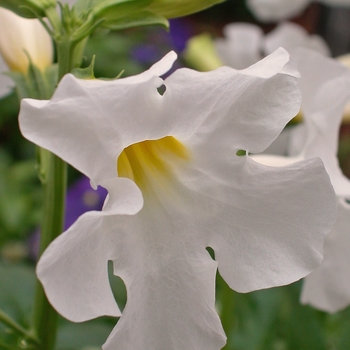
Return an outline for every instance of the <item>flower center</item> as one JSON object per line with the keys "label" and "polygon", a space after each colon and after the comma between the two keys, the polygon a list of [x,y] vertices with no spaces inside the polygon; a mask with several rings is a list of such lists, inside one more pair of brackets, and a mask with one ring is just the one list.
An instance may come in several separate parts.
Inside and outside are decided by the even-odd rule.
{"label": "flower center", "polygon": [[167,136],[157,140],[148,140],[133,144],[125,148],[120,155],[117,162],[117,169],[119,177],[125,177],[134,181],[143,192],[148,192],[156,187],[168,187],[170,181],[173,179],[175,168],[180,163],[189,159],[189,153],[185,146],[172,136]]}

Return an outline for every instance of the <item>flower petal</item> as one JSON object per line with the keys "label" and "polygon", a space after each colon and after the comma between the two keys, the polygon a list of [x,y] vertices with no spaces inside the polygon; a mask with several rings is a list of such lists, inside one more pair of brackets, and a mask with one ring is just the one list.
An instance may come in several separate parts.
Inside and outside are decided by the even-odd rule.
{"label": "flower petal", "polygon": [[[105,271],[108,260],[112,260],[114,265],[114,274],[122,278],[127,288],[128,301],[120,320],[103,348],[108,349],[164,349],[179,350],[188,349],[219,350],[225,345],[225,338],[219,318],[215,310],[215,276],[217,265],[205,249],[206,245],[202,230],[207,220],[203,215],[200,203],[201,197],[195,196],[175,178],[173,186],[167,194],[161,187],[154,186],[154,196],[145,196],[145,206],[136,215],[119,215],[94,218],[85,213],[73,227],[57,239],[50,246],[39,263],[38,272],[52,303],[62,315],[76,321],[99,315],[103,312],[110,316],[110,304],[112,300],[108,297]],[[80,293],[87,293],[80,302]]]}
{"label": "flower petal", "polygon": [[284,156],[287,155],[289,148],[289,144],[291,136],[290,137],[291,134],[294,130],[295,126],[287,126],[273,142],[264,152],[264,154],[268,154]]}
{"label": "flower petal", "polygon": [[[116,275],[121,276],[127,287],[128,300],[121,318],[102,349],[109,350],[160,349],[180,350],[185,349],[199,349],[208,350],[221,349],[225,343],[225,336],[222,329],[219,318],[215,310],[215,276],[217,264],[213,261],[204,247],[195,246],[193,240],[184,229],[189,223],[188,217],[179,216],[179,207],[173,212],[159,212],[157,206],[145,206],[136,219],[130,216],[130,221],[123,226],[129,230],[121,233],[129,243],[124,246],[129,248],[113,258]],[[120,227],[119,220],[114,223]],[[187,208],[186,203],[182,204]],[[183,218],[185,223],[181,222]]]}
{"label": "flower petal", "polygon": [[261,45],[263,36],[263,32],[258,26],[245,23],[234,23],[227,25],[224,29],[225,39],[219,38],[215,40],[215,46],[218,53],[225,65],[227,65],[236,69],[243,69],[255,63],[261,59]]}
{"label": "flower petal", "polygon": [[350,304],[350,272],[349,268],[350,264],[350,238],[349,234],[350,220],[350,206],[342,197],[338,201],[338,215],[336,223],[331,233],[326,237],[324,249],[325,257],[320,267],[305,278],[302,291],[301,300],[302,304],[309,304],[318,309],[330,312],[336,312],[346,307]]}
{"label": "flower petal", "polygon": [[98,212],[91,211],[82,215],[67,231],[54,240],[46,250],[40,259],[37,266],[37,274],[44,288],[50,302],[59,313],[74,322],[80,322],[104,315],[115,316],[121,316],[116,303],[109,284],[107,265],[107,260],[113,244],[112,236],[107,238],[106,232],[101,236],[101,231],[107,231],[108,223],[111,217],[105,217]]}
{"label": "flower petal", "polygon": [[338,145],[338,135],[345,105],[350,98],[350,72],[347,67],[332,59],[326,57],[310,50],[300,48],[292,51],[292,55],[302,76],[300,84],[303,95],[302,111],[306,127],[306,134],[307,136],[303,152],[304,157],[309,158],[317,156],[321,157],[337,194],[341,196],[350,196],[350,181],[343,175],[338,163],[337,155]]}
{"label": "flower petal", "polygon": [[[164,97],[170,107],[168,111],[169,120],[175,119],[179,120],[177,127],[173,128],[172,134],[182,140],[190,137],[201,143],[201,147],[205,148],[213,161],[225,162],[221,157],[227,157],[225,161],[231,161],[237,150],[244,150],[255,153],[259,153],[266,149],[279,134],[287,123],[299,110],[301,97],[296,77],[297,73],[288,64],[289,56],[285,50],[279,49],[274,53],[249,68],[239,71],[225,66],[214,71],[203,73],[181,68],[165,80],[167,90]],[[185,97],[183,91],[183,86],[187,87]]]}
{"label": "flower petal", "polygon": [[40,258],[37,267],[37,274],[51,303],[62,315],[71,320],[77,322],[83,321],[103,315],[120,316],[120,312],[117,306],[109,284],[107,269],[107,261],[112,258],[118,248],[122,248],[122,244],[118,244],[118,238],[110,228],[113,215],[117,213],[125,215],[131,215],[140,210],[143,202],[141,193],[132,192],[136,186],[129,179],[119,179],[108,187],[113,188],[112,195],[112,204],[108,204],[103,212],[90,211],[82,215],[68,230],[53,241]]}
{"label": "flower petal", "polygon": [[330,50],[324,40],[320,36],[316,35],[310,35],[303,27],[292,22],[283,22],[276,27],[273,31],[266,35],[264,42],[264,50],[266,54],[272,53],[273,52],[280,47],[282,47],[288,50],[294,47],[306,47],[317,51],[326,56],[330,56]]}
{"label": "flower petal", "polygon": [[298,162],[281,168],[267,167],[259,164],[247,157],[241,157],[244,164],[244,172],[235,174],[231,171],[231,178],[239,177],[240,187],[231,188],[226,185],[221,191],[228,193],[226,199],[227,208],[216,214],[223,225],[211,238],[209,244],[214,250],[220,273],[232,289],[243,292],[291,283],[314,270],[321,263],[324,237],[329,233],[335,221],[336,215],[334,193],[328,177],[320,160],[316,159]]}
{"label": "flower petal", "polygon": [[310,2],[310,0],[295,0],[291,1],[287,0],[247,0],[247,4],[253,13],[259,20],[268,22],[269,21],[278,21],[295,16],[303,10]]}
{"label": "flower petal", "polygon": [[122,150],[127,146],[126,141],[131,143],[138,141],[141,134],[145,137],[152,131],[148,120],[158,116],[162,101],[162,97],[157,90],[162,81],[158,76],[169,70],[176,56],[172,51],[147,71],[136,76],[112,81],[94,80],[80,80],[69,74],[62,79],[51,101],[42,101],[27,99],[22,101],[19,119],[22,134],[31,141],[51,151],[75,167],[91,179],[96,186],[105,180],[116,176],[116,165],[117,159]]}

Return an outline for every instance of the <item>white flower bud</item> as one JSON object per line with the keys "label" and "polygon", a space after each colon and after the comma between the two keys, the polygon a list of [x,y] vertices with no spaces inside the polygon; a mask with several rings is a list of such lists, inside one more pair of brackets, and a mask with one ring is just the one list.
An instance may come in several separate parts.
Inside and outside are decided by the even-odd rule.
{"label": "white flower bud", "polygon": [[53,59],[53,47],[51,39],[49,35],[41,24],[37,19],[25,19],[4,8],[0,8],[0,53],[10,70],[26,73],[29,65],[29,56],[32,63],[42,70],[43,70],[51,64]]}

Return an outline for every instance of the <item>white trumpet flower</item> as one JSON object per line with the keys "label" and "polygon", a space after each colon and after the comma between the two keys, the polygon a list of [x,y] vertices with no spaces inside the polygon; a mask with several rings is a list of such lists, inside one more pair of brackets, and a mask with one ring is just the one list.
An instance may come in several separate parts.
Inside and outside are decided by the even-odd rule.
{"label": "white trumpet flower", "polygon": [[[38,263],[37,273],[53,306],[65,317],[79,322],[103,315],[122,316],[104,346],[104,350],[198,350],[219,350],[225,345],[225,335],[215,308],[215,276],[217,268],[231,288],[243,292],[291,283],[310,273],[321,264],[324,237],[330,232],[336,218],[336,204],[333,190],[320,158],[310,159],[281,168],[268,167],[255,162],[248,156],[237,156],[237,150],[261,152],[275,139],[290,119],[299,111],[301,98],[297,80],[298,74],[289,63],[289,54],[281,49],[242,72],[226,67],[205,73],[181,68],[164,80],[158,77],[170,69],[176,55],[170,53],[147,71],[137,76],[110,81],[96,80],[80,80],[71,75],[64,76],[50,101],[23,99],[20,114],[20,128],[26,138],[55,153],[89,177],[93,184],[107,188],[109,196],[101,212],[90,212],[83,215],[48,247]],[[128,298],[126,306],[121,315],[110,288],[107,271],[107,261],[113,261],[114,274],[120,276],[126,284]],[[215,251],[215,262],[208,254],[207,246]],[[163,85],[164,93],[157,91]]]}

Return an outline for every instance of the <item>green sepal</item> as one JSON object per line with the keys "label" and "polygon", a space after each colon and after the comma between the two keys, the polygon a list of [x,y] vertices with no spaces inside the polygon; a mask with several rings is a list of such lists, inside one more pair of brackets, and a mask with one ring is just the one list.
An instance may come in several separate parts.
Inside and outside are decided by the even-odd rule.
{"label": "green sepal", "polygon": [[19,100],[29,97],[39,99],[49,99],[52,95],[55,89],[57,83],[58,69],[57,65],[54,64],[46,68],[44,72],[32,64],[30,64],[28,69],[27,74],[11,71],[5,74],[11,77],[14,81],[16,86],[16,90]]}
{"label": "green sepal", "polygon": [[74,68],[71,72],[76,78],[81,79],[89,80],[90,79],[95,79],[94,73],[95,57],[94,55],[89,66],[85,68]]}
{"label": "green sepal", "polygon": [[[76,78],[85,80],[96,79],[94,73],[95,59],[95,55],[94,55],[91,62],[89,66],[84,68],[74,68],[71,72]],[[116,80],[120,78],[123,75],[124,71],[123,69],[115,78],[99,78],[99,79],[107,81]]]}
{"label": "green sepal", "polygon": [[[97,17],[105,17],[107,23],[122,18],[120,17],[125,17],[124,23],[128,21],[130,15],[135,11],[139,13],[143,10],[164,18],[171,18],[185,16],[205,9],[222,2],[226,0],[101,0],[77,0],[74,6],[77,13],[93,10]],[[125,9],[122,8],[126,5]]]}
{"label": "green sepal", "polygon": [[157,14],[166,18],[172,18],[185,16],[193,13],[201,11],[214,5],[222,2],[226,0],[153,0],[151,4],[147,8],[150,12]]}
{"label": "green sepal", "polygon": [[0,6],[8,9],[22,17],[28,18],[45,17],[45,13],[47,9],[51,7],[56,8],[56,0],[0,0]]}

